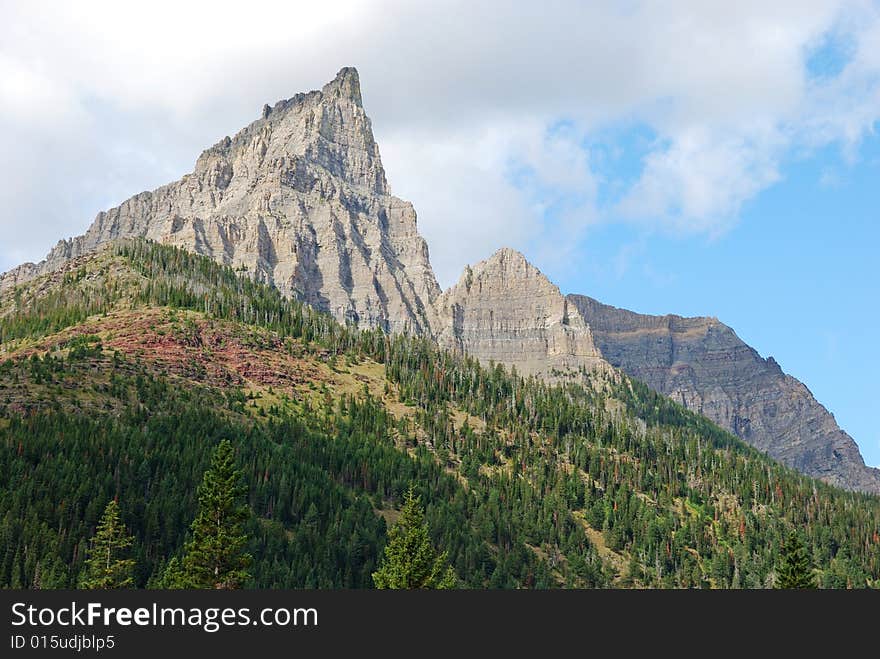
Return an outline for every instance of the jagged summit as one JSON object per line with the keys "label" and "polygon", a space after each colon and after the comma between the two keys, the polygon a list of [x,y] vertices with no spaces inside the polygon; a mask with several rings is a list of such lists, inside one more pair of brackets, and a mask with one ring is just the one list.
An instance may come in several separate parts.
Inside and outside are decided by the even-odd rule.
{"label": "jagged summit", "polygon": [[495,251],[486,261],[505,260],[514,261],[531,265],[523,254],[514,248],[503,246]]}
{"label": "jagged summit", "polygon": [[337,74],[333,81],[329,82],[322,88],[322,92],[325,96],[332,95],[348,98],[358,106],[362,106],[362,98],[358,70],[354,67],[343,67]]}
{"label": "jagged summit", "polygon": [[486,278],[484,274],[489,272],[489,277],[497,277],[505,281],[528,280],[540,282],[541,287],[549,287],[559,293],[559,289],[534,265],[519,251],[509,247],[502,247],[497,250],[488,258],[474,264],[466,266],[455,287],[472,282],[476,279],[481,282]]}
{"label": "jagged summit", "polygon": [[[305,158],[312,164],[324,167],[329,173],[353,186],[378,195],[390,194],[378,147],[373,135],[371,123],[363,108],[358,75],[354,68],[349,67],[341,69],[335,79],[318,91],[302,93],[263,107],[262,116],[231,138],[226,137],[202,153],[197,162],[194,174],[202,172],[221,161],[227,177],[258,174],[265,164],[272,166],[278,158]],[[238,157],[248,160],[247,166],[236,171],[227,162]]]}
{"label": "jagged summit", "polygon": [[506,268],[512,268],[529,269],[540,274],[540,270],[535,266],[519,251],[509,247],[501,247],[488,258],[478,264],[485,264],[486,267],[491,267],[498,264]]}
{"label": "jagged summit", "polygon": [[394,331],[428,332],[430,305],[440,292],[428,258],[427,245],[418,233],[413,205],[390,195],[371,124],[363,108],[358,75],[354,68],[344,68],[322,90],[299,94],[264,108],[261,116],[232,137],[226,137],[200,155],[192,173],[171,184],[132,197],[115,208],[99,213],[84,235],[59,243],[39,265],[26,264],[0,278],[0,290],[57,268],[70,259],[90,252],[105,243],[123,237],[143,237],[180,246],[251,273],[256,279],[268,282],[343,321]]}

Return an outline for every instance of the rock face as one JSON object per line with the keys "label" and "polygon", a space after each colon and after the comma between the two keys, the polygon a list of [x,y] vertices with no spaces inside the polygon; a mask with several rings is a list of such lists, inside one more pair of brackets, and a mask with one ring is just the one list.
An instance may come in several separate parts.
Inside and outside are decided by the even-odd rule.
{"label": "rock face", "polygon": [[491,360],[515,367],[521,374],[551,377],[584,369],[589,371],[606,366],[594,344],[591,332],[576,308],[569,304],[556,286],[518,252],[504,248],[486,260],[466,269],[459,282],[437,298],[434,333],[440,346],[465,352],[486,363]]}
{"label": "rock face", "polygon": [[832,415],[817,402],[804,384],[784,373],[773,358],[764,359],[738,337],[732,329],[713,318],[690,318],[642,315],[602,304],[588,297],[570,294],[568,303],[577,309],[592,329],[595,342],[605,359],[631,376],[710,419],[781,462],[806,474],[847,489],[880,493],[880,471],[866,466],[854,441],[838,427]]}
{"label": "rock face", "polygon": [[432,303],[440,292],[429,261],[427,245],[418,233],[413,205],[391,196],[369,121],[362,106],[358,75],[354,68],[345,68],[324,88],[264,107],[261,118],[231,138],[227,137],[200,155],[192,174],[154,191],[142,193],[99,215],[84,235],[59,243],[42,263],[22,265],[0,278],[0,290],[55,269],[68,260],[89,252],[104,243],[118,238],[140,236],[180,246],[251,273],[256,278],[333,315],[341,321],[393,331],[427,332]]}

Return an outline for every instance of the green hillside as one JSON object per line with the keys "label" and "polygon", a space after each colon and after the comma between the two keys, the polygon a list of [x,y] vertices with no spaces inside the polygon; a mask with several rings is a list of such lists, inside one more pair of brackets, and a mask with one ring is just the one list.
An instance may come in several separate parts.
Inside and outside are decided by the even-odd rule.
{"label": "green hillside", "polygon": [[140,241],[117,244],[3,295],[0,307],[0,587],[74,587],[82,570],[87,544],[108,501],[117,497],[123,520],[133,534],[138,587],[149,587],[182,549],[195,512],[196,490],[213,448],[225,437],[234,443],[254,515],[248,525],[254,587],[370,588],[388,532],[411,482],[424,504],[435,547],[446,551],[461,584],[468,587],[763,587],[772,585],[782,546],[792,527],[802,535],[822,588],[880,586],[880,498],[840,491],[782,467],[709,422],[624,377],[553,386],[439,350],[426,340],[347,328],[230,268],[173,248]]}

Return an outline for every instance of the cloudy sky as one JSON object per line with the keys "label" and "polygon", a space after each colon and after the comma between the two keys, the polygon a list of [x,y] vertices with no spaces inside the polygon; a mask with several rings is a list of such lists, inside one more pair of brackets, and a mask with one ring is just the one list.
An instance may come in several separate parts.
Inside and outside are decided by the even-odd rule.
{"label": "cloudy sky", "polygon": [[877,301],[880,180],[880,3],[868,1],[612,2],[594,3],[547,1],[541,3],[469,2],[86,2],[68,3],[0,0],[0,272],[23,261],[40,259],[58,239],[82,232],[98,211],[189,172],[200,150],[256,119],[262,105],[319,87],[345,65],[356,65],[392,189],[415,204],[442,285],[454,282],[465,263],[479,261],[504,244],[521,249],[563,289],[643,312],[717,316],[762,353],[805,382],[858,442],[868,462],[880,466],[880,436],[873,411],[880,360],[874,335],[880,321]]}

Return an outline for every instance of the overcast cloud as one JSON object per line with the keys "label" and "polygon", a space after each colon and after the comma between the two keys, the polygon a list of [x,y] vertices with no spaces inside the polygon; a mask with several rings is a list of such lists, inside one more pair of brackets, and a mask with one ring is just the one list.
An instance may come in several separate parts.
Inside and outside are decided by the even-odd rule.
{"label": "overcast cloud", "polygon": [[[654,230],[716,235],[735,223],[740,206],[780,179],[783,158],[833,143],[855,158],[857,144],[880,117],[880,13],[875,3],[824,0],[713,2],[547,2],[511,9],[508,2],[297,2],[189,2],[0,2],[0,177],[0,270],[42,257],[58,238],[83,232],[97,212],[190,171],[199,151],[257,118],[262,104],[322,86],[343,66],[356,65],[392,189],[415,204],[441,283],[454,282],[463,264],[483,258],[502,245],[571,249],[598,222],[639,222]],[[630,181],[618,182],[615,167],[600,167],[591,148],[612,131],[636,125],[650,136]],[[810,74],[807,62],[822,49],[836,49],[840,70]],[[617,190],[612,203],[603,200],[602,190]]]}

